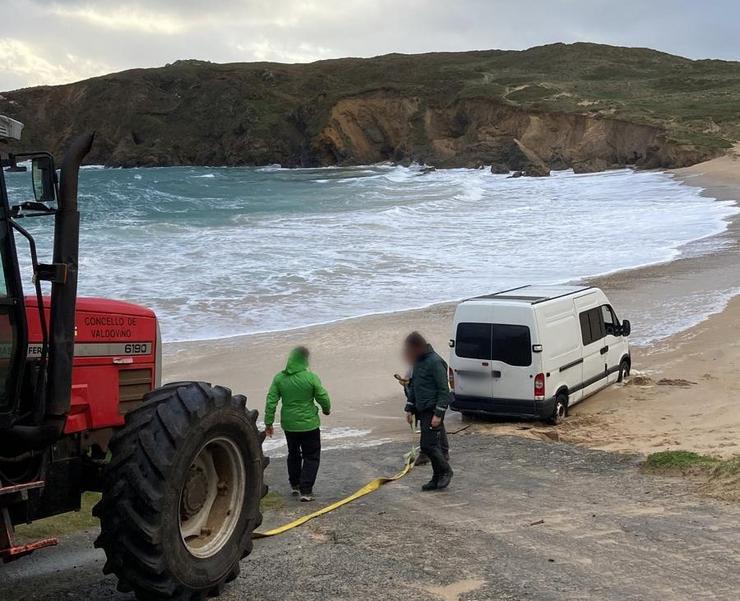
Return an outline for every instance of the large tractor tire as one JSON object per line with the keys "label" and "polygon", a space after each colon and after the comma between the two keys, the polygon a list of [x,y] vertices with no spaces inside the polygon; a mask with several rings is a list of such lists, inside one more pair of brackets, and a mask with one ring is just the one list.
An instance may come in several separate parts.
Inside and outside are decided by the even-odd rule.
{"label": "large tractor tire", "polygon": [[257,411],[247,411],[245,397],[232,394],[229,389],[198,382],[182,382],[155,390],[146,397],[144,404],[126,416],[126,424],[114,436],[110,443],[111,459],[105,471],[102,499],[93,510],[101,523],[101,533],[95,545],[103,548],[108,558],[103,572],[117,574],[119,591],[134,592],[140,601],[198,601],[221,593],[226,583],[238,576],[240,560],[252,551],[252,531],[261,524],[260,500],[268,490],[263,481],[263,470],[266,465],[261,446],[264,436],[256,427]]}

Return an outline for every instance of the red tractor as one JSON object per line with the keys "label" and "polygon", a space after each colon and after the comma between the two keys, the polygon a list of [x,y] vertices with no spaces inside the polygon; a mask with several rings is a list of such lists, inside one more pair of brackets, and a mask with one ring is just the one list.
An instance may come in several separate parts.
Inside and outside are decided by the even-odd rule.
{"label": "red tractor", "polygon": [[[178,382],[161,386],[161,344],[156,316],[151,310],[125,302],[77,297],[79,221],[77,202],[79,166],[92,146],[93,134],[75,138],[64,158],[58,175],[50,153],[26,152],[0,157],[0,532],[0,560],[11,561],[40,548],[56,544],[55,538],[18,545],[13,526],[79,509],[83,491],[98,491],[103,494],[93,513],[100,519],[101,532],[96,544],[106,552],[105,572],[117,575],[119,591],[133,591],[140,600],[197,600],[216,595],[238,574],[240,560],[252,550],[252,531],[261,523],[260,500],[266,491],[262,475],[266,462],[260,447],[265,434],[257,432],[257,412],[247,410],[245,397],[203,382]],[[17,168],[18,161],[31,161],[34,199],[10,204],[2,166]],[[53,260],[48,264],[39,261],[33,236],[20,224],[25,218],[54,218]],[[33,269],[32,294],[25,297],[15,243],[25,240]],[[21,123],[0,115],[0,145],[20,139]],[[42,282],[50,283],[50,296],[44,294]]]}

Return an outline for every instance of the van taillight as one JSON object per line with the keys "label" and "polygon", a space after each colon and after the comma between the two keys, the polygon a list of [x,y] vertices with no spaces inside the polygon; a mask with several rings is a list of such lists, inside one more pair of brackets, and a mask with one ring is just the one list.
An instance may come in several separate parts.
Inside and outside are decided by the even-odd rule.
{"label": "van taillight", "polygon": [[454,390],[455,385],[455,381],[454,372],[452,368],[449,368],[449,383],[450,389]]}
{"label": "van taillight", "polygon": [[540,373],[535,376],[534,381],[534,394],[535,400],[544,400],[545,394],[545,375],[542,373]]}

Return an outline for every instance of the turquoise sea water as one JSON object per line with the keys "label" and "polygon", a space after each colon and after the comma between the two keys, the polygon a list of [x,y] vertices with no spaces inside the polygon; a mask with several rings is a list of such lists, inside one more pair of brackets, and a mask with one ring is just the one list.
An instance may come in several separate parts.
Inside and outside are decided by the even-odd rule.
{"label": "turquoise sea water", "polygon": [[[82,219],[80,293],[125,299],[150,306],[160,315],[164,340],[204,339],[289,328],[372,313],[408,309],[533,282],[556,282],[674,258],[681,244],[722,231],[735,206],[701,197],[697,188],[688,187],[661,173],[620,171],[589,175],[560,172],[549,178],[512,179],[483,170],[435,170],[381,165],[330,169],[228,168],[82,169],[80,186]],[[11,195],[27,195],[28,174],[7,174]],[[49,249],[44,223],[26,221],[38,236],[42,253]]]}

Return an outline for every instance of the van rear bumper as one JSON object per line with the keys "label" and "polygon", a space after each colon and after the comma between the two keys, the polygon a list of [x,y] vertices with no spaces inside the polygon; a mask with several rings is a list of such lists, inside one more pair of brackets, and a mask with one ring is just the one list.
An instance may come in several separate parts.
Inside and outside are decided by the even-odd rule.
{"label": "van rear bumper", "polygon": [[466,396],[451,393],[450,409],[467,414],[529,418],[549,418],[553,415],[555,401],[554,397],[538,401],[530,399],[513,399]]}

